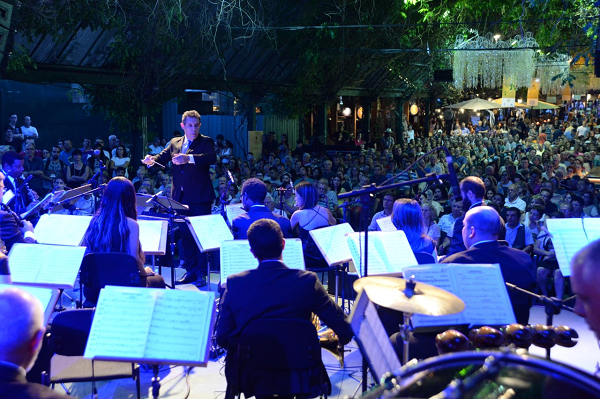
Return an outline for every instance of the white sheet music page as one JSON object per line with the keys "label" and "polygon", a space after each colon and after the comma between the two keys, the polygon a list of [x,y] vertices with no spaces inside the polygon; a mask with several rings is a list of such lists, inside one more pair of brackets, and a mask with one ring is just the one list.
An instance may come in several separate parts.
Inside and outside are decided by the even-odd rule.
{"label": "white sheet music page", "polygon": [[571,275],[570,264],[575,254],[589,243],[600,238],[600,219],[596,218],[569,218],[567,219],[547,219],[547,226],[549,231],[552,235],[552,241],[560,269],[565,277]]}
{"label": "white sheet music page", "polygon": [[108,286],[101,291],[84,355],[85,358],[109,359],[142,359],[144,355],[148,334],[152,319],[155,302],[155,295],[152,289],[132,287],[120,287]]}
{"label": "white sheet music page", "polygon": [[167,223],[166,221],[158,220],[157,221],[151,220],[138,220],[139,230],[139,237],[143,252],[158,252],[160,249],[161,236],[163,232],[164,227]]}
{"label": "white sheet music page", "polygon": [[45,245],[33,244],[15,243],[12,247],[8,255],[10,263],[11,277],[13,282],[31,284],[37,281],[42,265],[46,253],[50,247]]}
{"label": "white sheet music page", "polygon": [[209,215],[189,217],[190,221],[201,246],[203,252],[215,250],[219,249],[223,240],[232,240],[233,236],[230,230],[222,216],[219,214],[217,215]]}
{"label": "white sheet music page", "polygon": [[156,302],[150,327],[144,357],[145,359],[166,360],[175,360],[183,362],[202,364],[206,362],[211,318],[214,305],[215,297],[214,292],[167,290],[158,290],[153,290],[156,297]]}
{"label": "white sheet music page", "polygon": [[[414,266],[418,264],[404,232],[402,231],[385,232],[381,231],[369,232],[368,275],[374,275],[401,272],[406,267]],[[361,265],[357,270],[360,277],[364,276],[364,232],[358,233],[351,233],[347,235],[349,248],[355,265]]]}
{"label": "white sheet music page", "polygon": [[386,217],[375,220],[378,225],[381,231],[396,231],[397,229],[393,223],[391,219],[391,215]]}
{"label": "white sheet music page", "polygon": [[226,206],[226,213],[229,225],[232,226],[232,221],[238,216],[247,212],[243,209],[241,204],[229,204],[227,205]]}
{"label": "white sheet music page", "polygon": [[88,216],[58,215],[52,215],[46,214],[41,216],[34,230],[37,242],[44,244],[63,245],[78,246],[80,243],[88,227],[92,217]]}
{"label": "white sheet music page", "polygon": [[353,233],[354,231],[348,222],[336,225],[317,229],[309,231],[309,233],[323,255],[329,266],[348,262],[353,258],[348,245],[346,234]]}
{"label": "white sheet music page", "polygon": [[248,240],[226,240],[221,243],[220,257],[221,277],[221,282],[222,284],[226,283],[228,276],[248,270],[254,269],[258,267],[258,261],[251,252]]}
{"label": "white sheet music page", "polygon": [[57,245],[52,246],[37,244],[37,247],[47,247],[44,257],[40,272],[37,279],[36,283],[46,285],[52,285],[61,288],[73,288],[75,284],[82,261],[85,255],[86,247],[61,246]]}
{"label": "white sheet music page", "polygon": [[[221,243],[220,257],[221,263],[221,284],[226,283],[227,279],[230,275],[257,268],[258,266],[258,261],[254,256],[250,250],[250,246],[248,240],[226,240]],[[283,261],[288,268],[305,270],[304,260],[303,256],[301,240],[287,238],[283,254]]]}

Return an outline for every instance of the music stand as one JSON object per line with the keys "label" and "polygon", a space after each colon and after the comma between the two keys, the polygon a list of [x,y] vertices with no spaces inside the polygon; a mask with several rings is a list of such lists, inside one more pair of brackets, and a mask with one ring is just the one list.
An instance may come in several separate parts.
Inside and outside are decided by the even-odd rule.
{"label": "music stand", "polygon": [[[169,223],[170,238],[171,242],[170,246],[171,266],[171,284],[170,288],[175,289],[175,262],[174,251],[175,247],[174,228],[174,223],[182,220],[187,223],[189,223],[187,217],[180,215],[178,211],[184,210],[188,211],[189,207],[167,197],[162,196],[152,196],[140,194],[136,194],[137,206],[149,207],[148,200],[165,210]],[[159,273],[160,275],[162,270],[159,265]]]}
{"label": "music stand", "polygon": [[[80,197],[89,193],[91,194],[91,186],[92,185],[88,184],[74,189],[64,191],[58,202],[51,202],[51,207],[49,211],[50,215],[53,212],[57,212],[64,209],[68,210],[71,215],[75,209],[73,208],[75,204]],[[67,200],[71,199],[71,201]]]}

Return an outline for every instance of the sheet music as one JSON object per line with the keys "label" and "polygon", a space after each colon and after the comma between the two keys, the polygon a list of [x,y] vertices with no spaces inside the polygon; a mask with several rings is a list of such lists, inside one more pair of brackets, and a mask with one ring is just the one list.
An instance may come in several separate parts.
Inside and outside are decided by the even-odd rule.
{"label": "sheet music", "polygon": [[401,367],[400,361],[393,348],[389,338],[373,304],[369,299],[365,290],[359,293],[349,321],[362,350],[365,353],[372,371],[378,381],[386,372],[394,372]]}
{"label": "sheet music", "polygon": [[55,246],[40,244],[27,244],[17,243],[12,246],[9,256],[11,265],[11,270],[13,281],[30,284],[50,285],[60,288],[72,288],[75,283],[78,271],[81,265],[86,248],[84,247],[60,246]]}
{"label": "sheet music", "polygon": [[164,254],[166,248],[161,248],[161,242],[166,242],[162,239],[166,234],[168,221],[150,220],[138,220],[139,228],[139,238],[142,248],[145,253],[158,253],[162,252]]}
{"label": "sheet music", "polygon": [[[418,265],[418,263],[403,231],[386,232],[380,231],[369,232],[368,257],[368,275],[373,275],[400,272],[406,267]],[[361,265],[357,269],[359,276],[363,277],[364,273],[364,232],[347,234],[347,241],[355,266]]]}
{"label": "sheet music", "polygon": [[153,289],[143,288],[130,288],[107,286],[101,291],[84,355],[85,358],[143,358],[155,303],[155,299],[152,293]]}
{"label": "sheet music", "polygon": [[397,229],[393,223],[390,215],[387,217],[382,218],[375,220],[378,225],[381,231],[396,231]]}
{"label": "sheet music", "polygon": [[589,243],[600,238],[600,219],[596,218],[569,218],[567,219],[547,219],[547,226],[549,231],[552,235],[552,241],[561,273],[566,277],[571,275],[570,265],[571,261],[578,251],[584,247]]}
{"label": "sheet music", "polygon": [[232,221],[238,216],[247,212],[243,209],[241,204],[229,204],[227,205],[226,206],[226,213],[228,221],[229,226],[232,226]]}
{"label": "sheet music", "polygon": [[[226,240],[221,243],[220,257],[221,273],[221,283],[224,284],[229,276],[249,270],[254,269],[258,267],[258,261],[254,256],[250,250],[250,246],[248,240]],[[283,261],[289,268],[305,270],[301,239],[286,239],[286,244],[283,253]]]}
{"label": "sheet music", "polygon": [[41,303],[44,310],[44,325],[47,324],[54,310],[54,307],[58,298],[58,290],[56,289],[40,287],[36,287],[25,285],[13,284],[15,285],[7,284],[0,284],[0,290],[5,289],[14,288],[18,288],[23,290],[29,293],[38,299]]}
{"label": "sheet music", "polygon": [[353,258],[348,245],[346,234],[355,232],[354,231],[348,222],[336,225],[309,231],[309,233],[323,255],[329,266],[344,263],[349,261]]}
{"label": "sheet music", "polygon": [[38,243],[46,244],[61,245],[78,246],[81,242],[91,220],[92,216],[59,215],[61,214],[46,214],[41,216],[34,230],[35,235]]}
{"label": "sheet music", "polygon": [[457,314],[439,316],[413,315],[412,320],[415,327],[436,326],[448,326],[464,324],[475,325],[499,325],[515,323],[515,318],[500,269],[498,264],[490,265],[478,264],[474,265],[454,264],[432,264],[408,268],[404,270],[405,276],[414,275],[416,281],[432,285],[452,293],[457,296],[465,302],[465,310]]}
{"label": "sheet music", "polygon": [[166,290],[145,288],[108,286],[101,291],[84,357],[111,360],[119,360],[157,362],[164,364],[178,364],[205,365],[208,357],[209,340],[212,335],[215,296],[213,292]]}
{"label": "sheet music", "polygon": [[156,302],[152,320],[150,324],[145,353],[146,359],[159,359],[163,360],[176,359],[191,362],[204,361],[206,357],[206,344],[210,327],[205,323],[210,323],[211,318],[208,316],[215,298],[213,292],[208,293],[176,290],[169,292],[165,290],[153,290],[156,298]]}
{"label": "sheet music", "polygon": [[229,228],[221,215],[206,215],[204,216],[200,216],[188,217],[191,223],[197,237],[202,252],[205,252],[219,249],[221,246],[221,242],[225,240],[232,240],[233,236]]}

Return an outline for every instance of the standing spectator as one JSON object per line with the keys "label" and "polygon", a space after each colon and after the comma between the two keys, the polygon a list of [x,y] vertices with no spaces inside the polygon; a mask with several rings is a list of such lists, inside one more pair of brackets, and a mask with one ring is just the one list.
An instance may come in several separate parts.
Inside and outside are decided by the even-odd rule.
{"label": "standing spectator", "polygon": [[43,182],[43,188],[47,191],[53,190],[53,180],[56,178],[63,178],[65,173],[66,165],[59,159],[60,153],[60,148],[57,146],[53,146],[51,153],[51,157],[45,161],[44,170],[44,175],[42,176]]}
{"label": "standing spectator", "polygon": [[66,176],[67,182],[67,186],[72,189],[80,187],[84,183],[89,179],[90,175],[90,170],[88,166],[82,161],[82,152],[79,150],[73,150],[72,154],[74,160],[72,164],[67,167],[67,172]]}
{"label": "standing spectator", "polygon": [[93,154],[93,151],[91,147],[91,140],[88,138],[84,138],[82,142],[81,153],[82,151],[82,160],[87,163],[88,158]]}
{"label": "standing spectator", "polygon": [[39,137],[37,129],[35,127],[31,126],[31,120],[30,116],[25,116],[24,119],[24,124],[25,125],[20,128],[23,135],[25,139],[30,138],[34,139],[38,139]]}
{"label": "standing spectator", "polygon": [[62,162],[67,166],[71,164],[72,160],[72,154],[73,148],[72,143],[70,139],[64,139],[63,144],[63,151],[61,152],[59,157]]}
{"label": "standing spectator", "polygon": [[15,150],[18,153],[22,152],[22,146],[24,139],[23,135],[20,128],[16,126],[17,120],[18,119],[17,114],[11,113],[9,116],[9,121],[5,128],[5,140],[7,145],[11,145]]}
{"label": "standing spectator", "polygon": [[381,146],[380,150],[382,151],[386,149],[390,150],[394,147],[395,141],[393,137],[392,138],[392,133],[393,133],[391,128],[387,128],[385,132],[383,137],[380,139],[380,143],[379,143]]}
{"label": "standing spectator", "polygon": [[41,158],[34,156],[35,152],[35,145],[31,142],[25,145],[25,149],[24,168],[23,177],[27,178],[30,174],[33,176],[29,183],[30,188],[36,192],[39,196],[43,196],[45,193],[43,186],[43,181],[42,177],[44,174],[44,163]]}

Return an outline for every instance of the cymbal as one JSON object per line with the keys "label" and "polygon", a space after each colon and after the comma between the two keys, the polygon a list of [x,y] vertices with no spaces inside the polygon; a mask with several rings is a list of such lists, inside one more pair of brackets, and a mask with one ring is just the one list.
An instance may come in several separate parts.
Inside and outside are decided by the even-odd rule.
{"label": "cymbal", "polygon": [[454,314],[462,311],[466,308],[464,302],[457,296],[443,289],[424,283],[416,282],[415,291],[413,296],[408,298],[405,294],[407,280],[395,277],[379,276],[371,276],[361,278],[355,281],[353,285],[354,289],[358,292],[363,289],[365,289],[370,300],[379,305],[399,311],[414,314],[419,314],[435,316]]}

